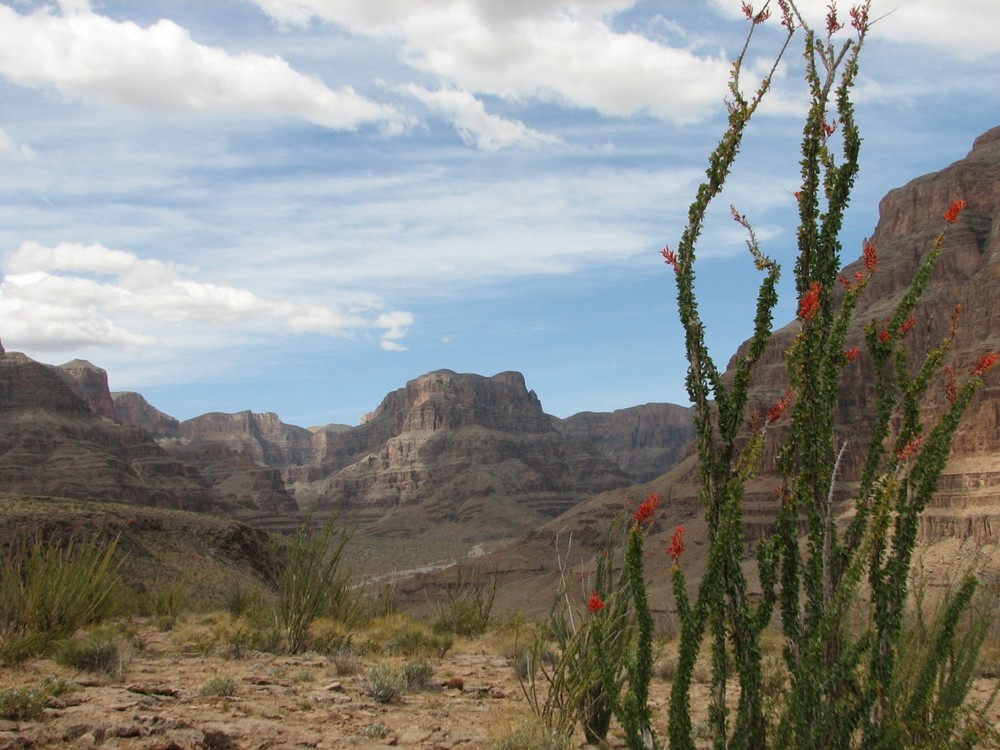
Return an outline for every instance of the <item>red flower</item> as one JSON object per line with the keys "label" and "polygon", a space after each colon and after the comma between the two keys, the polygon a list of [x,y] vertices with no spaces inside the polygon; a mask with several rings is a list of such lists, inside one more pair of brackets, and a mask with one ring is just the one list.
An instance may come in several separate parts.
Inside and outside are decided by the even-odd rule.
{"label": "red flower", "polygon": [[967,205],[965,200],[960,199],[953,202],[943,216],[946,223],[953,224],[957,221],[960,215]]}
{"label": "red flower", "polygon": [[850,9],[849,13],[852,20],[852,26],[859,32],[863,33],[867,31],[869,26],[869,18],[867,5],[862,6],[855,6]]}
{"label": "red flower", "polygon": [[588,602],[588,609],[591,613],[595,613],[599,612],[605,608],[605,604],[596,590],[591,595]]}
{"label": "red flower", "polygon": [[834,121],[829,124],[825,122],[821,124],[826,137],[829,138],[836,130],[837,123],[838,122]]}
{"label": "red flower", "polygon": [[859,350],[857,346],[852,348],[844,351],[844,356],[848,362],[854,362],[857,358],[859,354]]}
{"label": "red flower", "polygon": [[642,526],[652,522],[654,514],[660,503],[660,497],[654,493],[651,493],[643,502],[636,511],[634,517],[635,521]]}
{"label": "red flower", "polygon": [[944,368],[947,380],[946,383],[946,395],[949,403],[954,403],[957,398],[957,384],[953,368],[949,365]]}
{"label": "red flower", "polygon": [[838,21],[837,14],[837,10],[835,5],[832,2],[829,6],[826,21],[827,32],[830,36],[843,28],[843,24]]}
{"label": "red flower", "polygon": [[897,452],[897,458],[902,461],[916,454],[918,451],[924,439],[923,436],[917,436],[909,441],[909,443]]}
{"label": "red flower", "polygon": [[852,281],[844,276],[839,276],[838,280],[846,290],[850,290],[852,286]]}
{"label": "red flower", "polygon": [[767,417],[768,423],[774,423],[784,414],[791,402],[794,396],[793,390],[788,389],[775,405],[768,410]]}
{"label": "red flower", "polygon": [[863,246],[864,262],[865,266],[870,273],[876,273],[878,261],[876,251],[876,246],[871,241],[866,241]]}
{"label": "red flower", "polygon": [[879,340],[883,343],[889,343],[891,340],[891,334],[886,330],[884,330],[879,333]]}
{"label": "red flower", "polygon": [[679,260],[677,254],[668,247],[664,247],[661,252],[666,262],[672,266],[675,272],[679,272]]}
{"label": "red flower", "polygon": [[815,317],[820,307],[820,297],[822,289],[822,283],[818,281],[812,282],[808,291],[800,299],[798,315],[804,320],[808,320]]}
{"label": "red flower", "polygon": [[915,317],[911,314],[907,320],[903,324],[900,332],[904,335],[911,330],[915,323]]}
{"label": "red flower", "polygon": [[675,564],[679,557],[683,554],[686,549],[684,538],[685,530],[683,526],[678,526],[673,534],[671,542],[667,549],[668,554]]}
{"label": "red flower", "polygon": [[1000,355],[994,351],[983,356],[972,373],[972,377],[980,377],[991,369],[995,365]]}

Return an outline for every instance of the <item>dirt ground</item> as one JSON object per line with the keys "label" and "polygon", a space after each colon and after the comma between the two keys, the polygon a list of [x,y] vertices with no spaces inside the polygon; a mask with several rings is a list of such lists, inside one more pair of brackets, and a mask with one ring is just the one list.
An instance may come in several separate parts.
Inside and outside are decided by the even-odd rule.
{"label": "dirt ground", "polygon": [[[205,654],[192,646],[192,634],[212,628],[210,617],[163,632],[148,625],[140,634],[141,647],[125,658],[120,674],[113,678],[68,670],[49,660],[32,660],[18,669],[0,669],[0,689],[37,686],[55,674],[72,680],[78,689],[51,700],[40,721],[0,721],[0,748],[124,748],[138,750],[262,750],[266,748],[428,748],[436,750],[487,748],[532,716],[513,669],[509,637],[489,634],[476,639],[458,640],[444,657],[427,659],[433,673],[426,688],[406,692],[398,702],[378,703],[362,688],[367,669],[387,658],[362,656],[348,669],[341,661],[318,655],[291,657],[251,651],[237,659]],[[656,730],[664,736],[670,683],[656,677],[651,688]],[[707,687],[695,677],[695,722],[703,721]],[[232,696],[205,695],[207,685],[212,679],[230,684]],[[987,680],[977,686],[974,697],[983,698],[992,685]],[[625,746],[612,732],[610,747]],[[574,747],[584,747],[582,735],[574,737]]]}

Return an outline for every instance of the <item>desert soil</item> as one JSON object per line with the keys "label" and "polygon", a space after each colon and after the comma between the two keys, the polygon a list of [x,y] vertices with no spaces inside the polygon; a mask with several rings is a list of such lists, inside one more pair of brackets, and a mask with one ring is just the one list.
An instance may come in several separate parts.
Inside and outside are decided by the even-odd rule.
{"label": "desert soil", "polygon": [[[53,700],[40,721],[0,721],[0,748],[125,748],[139,750],[262,750],[266,748],[430,748],[436,750],[487,748],[532,715],[513,670],[509,637],[489,634],[476,639],[458,640],[445,657],[427,660],[434,672],[429,688],[406,693],[398,703],[379,704],[364,692],[359,677],[380,658],[358,657],[351,674],[339,672],[336,660],[316,655],[292,657],[252,651],[239,660],[202,654],[192,647],[192,633],[211,630],[213,619],[192,620],[164,633],[149,625],[143,633],[142,648],[131,654],[117,678],[74,672],[47,660],[33,660],[20,667],[0,669],[0,689],[38,686],[47,676],[56,675],[71,679],[80,688]],[[657,731],[664,735],[670,683],[654,678],[652,700]],[[231,697],[204,696],[201,689],[211,678],[232,678],[237,688]],[[695,684],[695,722],[703,720],[708,685]],[[975,697],[983,698],[992,685],[987,680],[976,686]],[[625,747],[612,730],[610,747]],[[582,736],[573,737],[575,747],[585,747]]]}

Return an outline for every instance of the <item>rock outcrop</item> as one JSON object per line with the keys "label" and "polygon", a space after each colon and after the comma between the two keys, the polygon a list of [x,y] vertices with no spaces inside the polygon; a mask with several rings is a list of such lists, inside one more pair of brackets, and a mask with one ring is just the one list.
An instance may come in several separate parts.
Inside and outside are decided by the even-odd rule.
{"label": "rock outcrop", "polygon": [[180,423],[178,435],[183,440],[190,443],[216,443],[225,445],[233,450],[251,456],[258,465],[281,468],[316,463],[324,447],[324,437],[304,428],[283,423],[276,413],[255,413],[248,410],[233,414],[209,413]]}
{"label": "rock outcrop", "polygon": [[652,403],[610,412],[582,412],[563,419],[553,418],[553,424],[558,431],[585,443],[595,452],[612,460],[635,482],[646,482],[664,473],[687,454],[693,444],[695,433],[692,408],[664,403]]}
{"label": "rock outcrop", "polygon": [[165,452],[140,428],[118,425],[92,412],[87,403],[73,392],[60,369],[39,363],[20,353],[0,354],[0,489],[6,492],[113,501],[199,511],[216,510],[226,505],[221,496],[211,490],[196,472]]}
{"label": "rock outcrop", "polygon": [[175,418],[166,414],[153,406],[140,394],[133,392],[112,392],[111,396],[114,409],[114,420],[120,424],[131,425],[143,428],[157,439],[175,439],[180,437],[180,422]]}
{"label": "rock outcrop", "polygon": [[107,372],[85,360],[75,359],[56,368],[57,372],[62,376],[73,392],[81,398],[95,415],[111,420],[115,419],[115,407],[109,389]]}
{"label": "rock outcrop", "polygon": [[326,453],[319,465],[285,472],[299,503],[337,510],[374,533],[461,539],[488,539],[518,534],[560,513],[594,493],[628,484],[628,478],[616,465],[554,429],[535,393],[527,389],[522,374],[509,371],[490,377],[439,370],[410,381],[405,387],[389,394],[358,428],[338,435],[328,435]]}

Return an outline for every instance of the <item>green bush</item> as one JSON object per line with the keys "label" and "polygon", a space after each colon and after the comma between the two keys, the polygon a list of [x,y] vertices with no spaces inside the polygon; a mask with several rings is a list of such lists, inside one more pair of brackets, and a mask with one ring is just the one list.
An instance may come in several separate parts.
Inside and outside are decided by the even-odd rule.
{"label": "green bush", "polygon": [[89,632],[82,632],[69,639],[61,641],[55,646],[55,660],[61,665],[82,671],[105,674],[118,677],[122,676],[130,659],[120,645],[113,631],[103,628]]}
{"label": "green bush", "polygon": [[77,689],[76,685],[71,681],[64,678],[48,677],[37,687],[25,687],[8,689],[0,691],[0,719],[11,721],[34,721],[40,719],[46,706],[51,698],[60,696]]}
{"label": "green bush", "polygon": [[282,634],[286,650],[290,653],[300,653],[306,646],[310,626],[318,617],[348,615],[354,610],[350,576],[341,567],[344,549],[351,537],[350,532],[338,526],[336,516],[331,516],[322,528],[314,531],[307,525],[300,527],[284,548],[285,563],[278,577],[275,617]]}
{"label": "green bush", "polygon": [[387,664],[379,663],[369,668],[365,675],[359,678],[359,682],[362,692],[381,704],[400,702],[406,690],[407,684],[406,676],[401,669]]}
{"label": "green bush", "polygon": [[449,633],[462,636],[474,636],[482,634],[489,626],[496,594],[497,580],[494,576],[484,577],[475,572],[458,566],[455,579],[448,584],[445,594],[445,600],[439,604],[435,628],[438,632]]}
{"label": "green bush", "polygon": [[53,642],[69,635],[79,628],[100,622],[111,613],[120,587],[119,568],[122,561],[116,558],[117,538],[108,539],[100,532],[82,540],[73,540],[62,546],[37,538],[32,544],[24,541],[9,548],[0,559],[0,661],[21,661],[44,650]]}
{"label": "green bush", "polygon": [[432,667],[425,660],[420,659],[408,662],[403,665],[402,670],[403,679],[407,690],[420,690],[428,688],[431,684],[433,673]]}
{"label": "green bush", "polygon": [[222,698],[234,696],[238,690],[238,684],[235,678],[228,676],[215,676],[206,681],[199,690],[199,695],[205,697],[218,697]]}
{"label": "green bush", "polygon": [[176,619],[186,610],[190,602],[190,596],[186,587],[181,581],[175,581],[159,582],[147,593],[146,597],[150,612],[158,618],[167,618]]}

